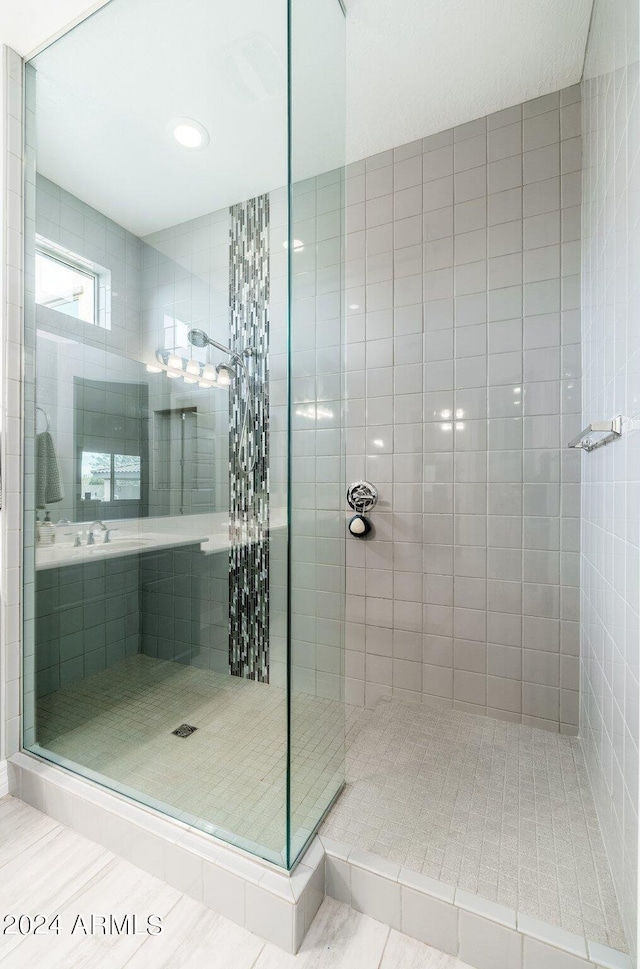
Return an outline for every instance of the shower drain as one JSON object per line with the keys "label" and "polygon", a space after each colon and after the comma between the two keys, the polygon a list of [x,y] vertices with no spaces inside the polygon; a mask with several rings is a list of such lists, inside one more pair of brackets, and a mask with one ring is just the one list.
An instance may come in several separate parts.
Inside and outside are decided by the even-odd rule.
{"label": "shower drain", "polygon": [[185,723],[172,732],[172,734],[182,738],[188,737],[195,732],[197,728],[191,725]]}

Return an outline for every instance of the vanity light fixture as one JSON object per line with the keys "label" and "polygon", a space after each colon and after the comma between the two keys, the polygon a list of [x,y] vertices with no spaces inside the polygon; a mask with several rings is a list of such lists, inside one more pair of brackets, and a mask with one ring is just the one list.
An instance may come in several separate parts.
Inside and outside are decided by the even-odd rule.
{"label": "vanity light fixture", "polygon": [[199,386],[208,389],[215,387],[222,388],[228,386],[235,374],[234,367],[224,363],[215,366],[210,362],[203,365],[196,359],[182,357],[175,349],[156,350],[157,366],[149,364],[147,370],[154,373],[164,373],[168,378],[175,379],[182,377],[186,384]]}

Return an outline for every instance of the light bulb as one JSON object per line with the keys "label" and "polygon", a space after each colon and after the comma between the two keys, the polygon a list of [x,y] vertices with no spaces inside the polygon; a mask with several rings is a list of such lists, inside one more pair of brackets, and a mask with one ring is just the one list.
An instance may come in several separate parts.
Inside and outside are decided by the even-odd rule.
{"label": "light bulb", "polygon": [[181,374],[176,372],[167,371],[167,376],[172,379],[180,378]]}
{"label": "light bulb", "polygon": [[162,372],[162,368],[154,365],[148,364],[146,367],[146,371],[149,373],[160,373]]}
{"label": "light bulb", "polygon": [[184,376],[184,382],[188,384],[194,384],[198,382],[198,378],[193,376]]}
{"label": "light bulb", "polygon": [[206,364],[202,371],[202,378],[207,381],[216,382],[216,371],[215,367],[211,364]]}
{"label": "light bulb", "polygon": [[217,383],[221,386],[226,386],[230,385],[232,373],[226,364],[218,364],[216,371]]}
{"label": "light bulb", "polygon": [[186,368],[186,372],[197,377],[201,376],[200,375],[200,366],[198,362],[194,359],[190,359],[187,363]]}
{"label": "light bulb", "polygon": [[167,362],[168,367],[175,370],[183,370],[183,359],[174,353],[169,356]]}

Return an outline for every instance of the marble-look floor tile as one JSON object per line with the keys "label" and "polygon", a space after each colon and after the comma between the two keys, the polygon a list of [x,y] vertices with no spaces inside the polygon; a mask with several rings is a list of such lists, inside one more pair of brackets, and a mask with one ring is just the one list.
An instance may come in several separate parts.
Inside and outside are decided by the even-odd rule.
{"label": "marble-look floor tile", "polygon": [[0,869],[0,912],[35,914],[34,905],[45,915],[60,907],[112,860],[114,856],[100,846],[56,824],[55,828],[27,848]]}
{"label": "marble-look floor tile", "polygon": [[0,870],[26,849],[59,828],[58,822],[11,796],[7,796],[0,801]]}
{"label": "marble-look floor tile", "polygon": [[[94,966],[121,969],[149,938],[147,934],[148,916],[159,916],[163,925],[167,916],[181,899],[180,893],[160,880],[107,852],[108,863],[98,874],[91,877],[63,904],[50,899],[47,904],[54,907],[38,909],[47,915],[58,914],[59,934],[13,936],[0,938],[0,957],[3,969],[27,969],[32,966],[45,966],[49,969],[88,969]],[[158,942],[158,950],[163,948],[164,932],[150,940]],[[76,865],[76,873],[82,877],[82,870]],[[80,842],[87,844],[86,839],[76,836]]]}
{"label": "marble-look floor tile", "polygon": [[258,956],[265,945],[264,941],[252,933],[208,909],[200,903],[183,896],[169,914],[164,923],[162,936],[148,938],[128,963],[126,969],[175,969],[176,965],[183,969],[201,969],[207,965],[219,969],[252,969]]}
{"label": "marble-look floor tile", "polygon": [[345,905],[326,897],[296,957],[287,955],[271,944],[267,944],[255,964],[255,969],[378,969],[388,935],[390,931],[387,926],[352,910]]}
{"label": "marble-look floor tile", "polygon": [[380,965],[380,969],[470,969],[470,967],[453,956],[448,955],[405,935],[395,930],[391,930]]}

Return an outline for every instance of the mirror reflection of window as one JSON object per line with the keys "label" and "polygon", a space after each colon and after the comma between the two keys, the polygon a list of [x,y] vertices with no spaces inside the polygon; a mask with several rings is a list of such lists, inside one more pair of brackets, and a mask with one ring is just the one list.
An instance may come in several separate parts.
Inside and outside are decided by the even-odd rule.
{"label": "mirror reflection of window", "polygon": [[126,455],[83,451],[81,469],[81,494],[83,500],[98,501],[141,500],[141,457],[137,455]]}

